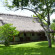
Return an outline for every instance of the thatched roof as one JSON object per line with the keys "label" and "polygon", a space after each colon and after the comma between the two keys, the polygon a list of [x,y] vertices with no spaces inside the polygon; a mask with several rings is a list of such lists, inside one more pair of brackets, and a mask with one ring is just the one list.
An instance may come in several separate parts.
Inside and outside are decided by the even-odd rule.
{"label": "thatched roof", "polygon": [[[8,14],[0,14],[0,21],[2,19],[4,23],[10,23],[14,25],[12,26],[15,26],[18,31],[23,31],[27,32],[28,31],[33,32],[31,31],[36,32],[43,30],[43,29],[38,21],[38,19],[36,18],[23,16],[14,15]],[[1,21],[0,23],[1,25]]]}

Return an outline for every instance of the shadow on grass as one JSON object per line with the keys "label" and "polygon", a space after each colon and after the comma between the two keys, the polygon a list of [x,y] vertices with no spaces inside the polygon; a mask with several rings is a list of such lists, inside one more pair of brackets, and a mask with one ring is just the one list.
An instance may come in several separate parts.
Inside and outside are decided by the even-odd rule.
{"label": "shadow on grass", "polygon": [[[2,46],[0,46],[0,55],[55,55],[55,48],[54,47],[52,48],[48,48],[47,44],[48,46],[47,42],[41,42],[37,44],[36,43],[34,48],[34,46],[32,47],[26,46],[28,47],[24,47],[18,46],[20,47],[13,48],[13,46],[8,47]],[[38,49],[37,45],[40,46]]]}
{"label": "shadow on grass", "polygon": [[36,44],[37,45],[45,47],[48,47],[48,41],[42,41]]}

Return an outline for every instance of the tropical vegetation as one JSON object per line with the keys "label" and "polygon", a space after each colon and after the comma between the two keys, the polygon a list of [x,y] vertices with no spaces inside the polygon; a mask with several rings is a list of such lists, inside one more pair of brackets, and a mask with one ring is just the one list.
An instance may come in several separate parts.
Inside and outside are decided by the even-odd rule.
{"label": "tropical vegetation", "polygon": [[18,33],[20,32],[16,30],[16,27],[13,27],[12,24],[6,24],[2,26],[0,26],[0,41],[3,40],[4,40],[4,42],[5,46],[9,46],[9,43],[12,38],[15,38],[13,36],[20,34]]}
{"label": "tropical vegetation", "polygon": [[[9,7],[11,9],[11,8],[17,8],[15,10],[19,10],[21,8],[23,10],[23,9],[26,9],[32,11],[38,18],[41,24],[41,26],[43,27],[44,30],[45,30],[45,34],[46,34],[48,41],[48,45],[49,45],[49,47],[53,47],[51,46],[52,44],[51,44],[51,36],[50,36],[51,33],[50,33],[51,31],[50,31],[50,16],[55,10],[54,8],[55,7],[55,0],[13,0],[13,1],[11,1],[11,5],[8,0],[5,0],[5,6]],[[44,19],[45,23],[43,22]],[[45,24],[45,23],[47,23]],[[46,25],[47,24],[47,25]]]}

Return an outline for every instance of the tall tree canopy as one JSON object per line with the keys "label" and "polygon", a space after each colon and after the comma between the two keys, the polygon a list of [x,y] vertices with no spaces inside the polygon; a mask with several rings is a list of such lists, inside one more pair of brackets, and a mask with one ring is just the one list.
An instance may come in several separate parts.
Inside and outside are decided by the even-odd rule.
{"label": "tall tree canopy", "polygon": [[[17,9],[16,10],[20,9],[18,8],[26,9],[30,10],[30,11],[34,12],[34,13],[38,18],[41,24],[41,25],[45,31],[46,36],[47,36],[49,47],[51,47],[51,39],[49,31],[50,33],[50,15],[55,11],[54,6],[55,8],[55,0],[12,0],[12,3],[11,1],[12,4],[9,4],[9,1],[11,0],[5,0],[5,5],[10,8],[14,8],[15,6]],[[31,4],[31,5],[30,6],[30,4]],[[47,17],[47,18],[46,19],[46,17]]]}

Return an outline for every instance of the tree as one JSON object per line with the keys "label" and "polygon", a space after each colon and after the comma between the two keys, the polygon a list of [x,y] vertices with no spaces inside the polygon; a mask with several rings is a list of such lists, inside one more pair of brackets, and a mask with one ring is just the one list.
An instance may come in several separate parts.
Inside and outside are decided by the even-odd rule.
{"label": "tree", "polygon": [[12,24],[6,24],[2,26],[0,26],[0,40],[4,40],[5,42],[4,41],[5,46],[9,46],[10,39],[14,36],[19,34],[19,31],[16,30],[16,27],[13,27]]}
{"label": "tree", "polygon": [[[12,5],[9,5],[9,4],[8,0],[5,1],[6,4],[5,4],[7,7],[12,8],[17,7],[16,11],[17,10],[20,9],[18,8],[25,9],[32,11],[38,18],[41,24],[41,25],[45,31],[46,37],[47,35],[48,43],[49,47],[51,47],[51,39],[49,31],[50,33],[50,16],[55,10],[55,9],[52,8],[55,6],[55,2],[54,4],[55,0],[14,0],[12,1]],[[30,5],[31,3],[31,7]],[[47,17],[47,18],[46,19],[46,17]]]}

